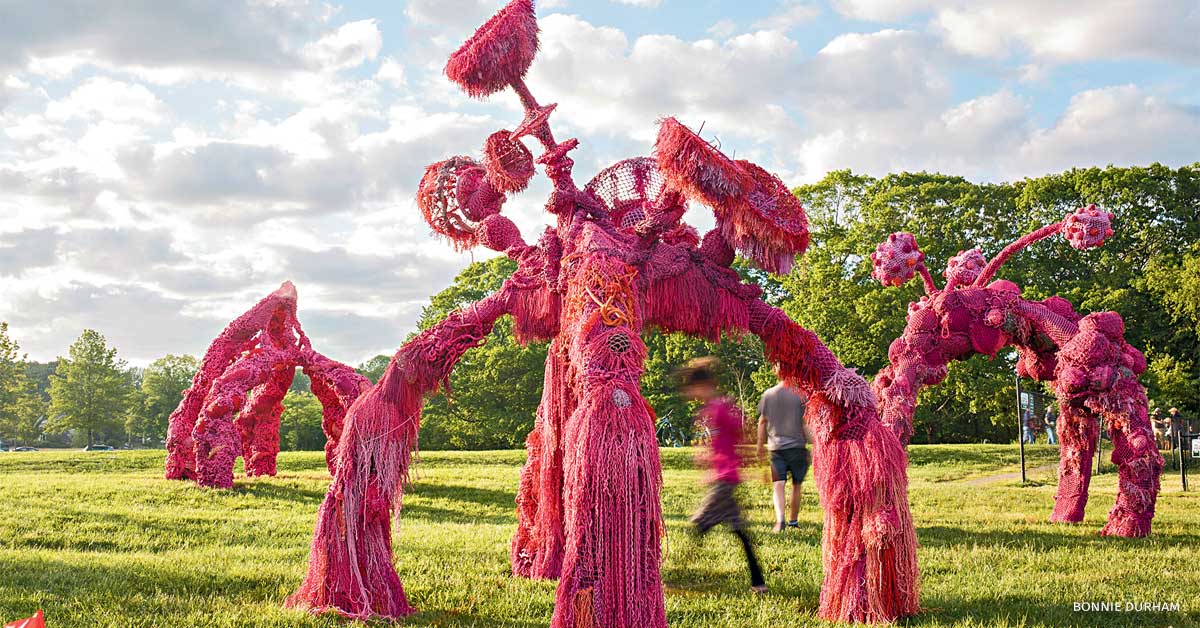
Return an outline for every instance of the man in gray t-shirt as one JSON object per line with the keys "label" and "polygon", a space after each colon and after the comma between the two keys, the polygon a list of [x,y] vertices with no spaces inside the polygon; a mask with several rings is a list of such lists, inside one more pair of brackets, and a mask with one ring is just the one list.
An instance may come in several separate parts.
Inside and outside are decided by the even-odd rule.
{"label": "man in gray t-shirt", "polygon": [[[809,456],[806,447],[809,432],[804,420],[807,399],[803,393],[781,382],[764,392],[759,404],[758,437],[758,448],[760,457],[770,452],[773,488],[773,501],[776,518],[775,532],[781,532],[785,525],[790,528],[798,528],[798,516],[802,482],[809,466]],[[790,472],[792,479],[792,498],[790,506],[790,518],[784,520],[786,480]]]}

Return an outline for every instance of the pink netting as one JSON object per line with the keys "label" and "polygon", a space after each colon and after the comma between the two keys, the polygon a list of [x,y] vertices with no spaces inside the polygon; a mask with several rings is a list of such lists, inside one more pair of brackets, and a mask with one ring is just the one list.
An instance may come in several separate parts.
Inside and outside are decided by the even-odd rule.
{"label": "pink netting", "polygon": [[[666,628],[660,568],[662,554],[661,476],[653,411],[639,393],[646,352],[642,339],[649,327],[710,338],[755,332],[788,378],[810,393],[818,434],[814,460],[826,517],[821,617],[844,621],[891,621],[918,611],[918,585],[914,534],[907,502],[904,451],[894,434],[878,421],[873,395],[863,378],[842,366],[816,337],[761,301],[761,288],[743,283],[729,266],[737,249],[768,270],[785,272],[808,238],[803,210],[780,180],[750,162],[734,162],[670,117],[661,125],[655,157],[618,161],[580,190],[572,179],[574,139],[556,142],[548,122],[555,105],[540,105],[521,79],[536,52],[536,25],[530,0],[513,0],[451,57],[445,72],[472,96],[486,95],[510,85],[526,112],[516,131],[494,133],[484,146],[484,165],[458,156],[427,167],[416,198],[426,222],[460,249],[481,245],[505,252],[519,267],[497,292],[454,313],[401,346],[378,385],[363,392],[308,348],[294,316],[294,293],[265,300],[217,339],[194,388],[217,391],[212,400],[185,399],[167,472],[182,474],[196,454],[224,473],[242,447],[228,417],[252,389],[254,413],[274,415],[288,360],[330,375],[313,378],[313,391],[325,402],[332,482],[318,514],[306,578],[287,605],[356,618],[397,618],[413,612],[392,563],[391,521],[400,503],[417,439],[423,396],[445,387],[450,371],[465,352],[485,341],[497,317],[510,314],[518,341],[550,339],[545,386],[517,496],[518,526],[509,551],[514,575],[559,579],[553,628]],[[514,224],[499,213],[506,196],[527,184],[531,157],[517,139],[533,136],[546,150],[536,159],[554,186],[545,207],[557,220],[533,246],[525,244]],[[713,206],[718,226],[704,237],[680,221],[688,196]],[[194,431],[188,422],[203,402],[214,408]],[[272,431],[269,417],[245,425],[246,434]]]}
{"label": "pink netting", "polygon": [[[1019,286],[1001,279],[985,285],[1007,258],[1034,242],[1060,232],[1077,248],[1097,246],[1112,233],[1109,214],[1089,206],[1017,240],[988,263],[976,248],[952,257],[945,274],[948,286],[940,290],[926,279],[928,296],[910,305],[905,332],[889,347],[889,364],[874,380],[881,418],[904,443],[912,436],[912,418],[920,390],[945,378],[947,363],[978,353],[993,355],[1006,345],[1018,348],[1017,374],[1052,382],[1061,408],[1057,427],[1061,445],[1058,491],[1052,521],[1080,522],[1083,518],[1099,421],[1106,421],[1114,446],[1112,461],[1120,468],[1119,497],[1101,534],[1136,537],[1149,534],[1163,461],[1156,448],[1146,411],[1145,391],[1136,378],[1146,369],[1143,355],[1124,341],[1124,325],[1119,315],[1112,312],[1093,313],[1081,319],[1067,300],[1055,296],[1038,303],[1021,299]],[[929,277],[911,234],[894,234],[873,254],[874,276],[886,285],[898,285],[918,272]]]}
{"label": "pink netting", "polygon": [[314,389],[325,410],[325,431],[330,443],[336,443],[342,431],[341,416],[370,382],[349,367],[313,351],[296,318],[296,291],[289,281],[229,325],[211,344],[189,389],[169,420],[167,446],[166,473],[167,479],[191,479],[202,485],[229,489],[233,484],[233,469],[237,456],[244,457],[247,476],[274,475],[279,447],[279,420],[283,410],[282,400],[298,367],[314,378]]}

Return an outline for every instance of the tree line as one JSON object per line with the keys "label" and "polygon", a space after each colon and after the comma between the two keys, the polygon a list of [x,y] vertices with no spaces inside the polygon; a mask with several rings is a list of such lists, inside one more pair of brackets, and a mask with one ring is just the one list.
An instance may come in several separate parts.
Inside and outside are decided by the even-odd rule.
{"label": "tree line", "polygon": [[[935,276],[957,252],[978,245],[988,258],[1025,233],[1060,219],[1073,208],[1093,202],[1116,215],[1114,236],[1100,249],[1078,252],[1059,239],[1039,243],[1010,260],[996,276],[1016,282],[1032,300],[1060,293],[1082,312],[1112,310],[1124,316],[1129,341],[1145,353],[1150,367],[1143,378],[1153,406],[1177,406],[1188,416],[1200,414],[1200,163],[1175,169],[1163,166],[1090,168],[1008,183],[982,184],[943,174],[905,173],[876,178],[839,170],[794,191],[807,208],[813,242],[790,274],[778,278],[736,260],[738,274],[764,288],[764,298],[819,335],[845,364],[870,378],[886,364],[888,345],[903,329],[907,304],[922,295],[917,282],[887,289],[871,279],[869,254],[891,231],[910,231],[915,235]],[[129,369],[97,331],[85,330],[62,359],[44,364],[26,361],[4,325],[0,325],[0,438],[6,443],[162,445],[168,418],[199,364],[195,356],[166,355],[143,369]],[[482,345],[467,352],[451,376],[451,391],[428,399],[419,438],[426,449],[484,449],[520,447],[532,426],[541,391],[547,344],[518,345],[513,338],[512,321],[504,317]],[[922,393],[914,421],[914,442],[1010,441],[1016,438],[1014,354],[1006,349],[994,359],[979,357],[952,364],[945,382]],[[717,355],[723,364],[722,385],[750,413],[774,378],[756,337],[727,338],[719,344],[651,330],[644,339],[649,350],[642,390],[661,420],[687,432],[693,410],[675,395],[673,370],[694,356]],[[417,328],[427,330],[455,309],[490,295],[516,268],[506,257],[470,264],[423,309]],[[284,449],[320,449],[324,443],[319,402],[308,391],[308,380],[300,373],[284,401],[280,443]],[[359,365],[357,370],[376,382],[391,356],[380,355]]]}

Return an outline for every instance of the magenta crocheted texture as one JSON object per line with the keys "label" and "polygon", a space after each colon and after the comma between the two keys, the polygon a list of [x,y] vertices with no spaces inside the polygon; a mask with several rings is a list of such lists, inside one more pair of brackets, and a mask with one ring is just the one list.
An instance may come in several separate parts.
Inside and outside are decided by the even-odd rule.
{"label": "magenta crocheted texture", "polygon": [[1056,296],[1040,301],[1025,301],[1015,283],[991,279],[1006,259],[1032,243],[1059,233],[1077,250],[1100,246],[1112,233],[1112,215],[1091,205],[1074,211],[1061,220],[1018,239],[988,263],[978,248],[962,251],[950,259],[945,270],[946,288],[938,289],[924,264],[924,258],[910,233],[894,233],[872,253],[873,276],[886,285],[899,285],[921,274],[927,295],[909,305],[905,332],[889,346],[889,364],[874,380],[881,420],[906,444],[911,436],[913,417],[920,389],[940,383],[946,376],[948,363],[979,353],[992,356],[1008,345],[1018,350],[1017,374],[1052,384],[1061,411],[1057,426],[1061,446],[1058,489],[1051,521],[1082,522],[1098,431],[1102,422],[1113,444],[1112,462],[1119,467],[1118,496],[1101,534],[1130,537],[1146,536],[1150,531],[1163,461],[1157,449],[1148,417],[1146,392],[1137,379],[1147,367],[1143,355],[1124,340],[1124,322],[1116,312],[1098,312],[1081,317],[1066,300]]}

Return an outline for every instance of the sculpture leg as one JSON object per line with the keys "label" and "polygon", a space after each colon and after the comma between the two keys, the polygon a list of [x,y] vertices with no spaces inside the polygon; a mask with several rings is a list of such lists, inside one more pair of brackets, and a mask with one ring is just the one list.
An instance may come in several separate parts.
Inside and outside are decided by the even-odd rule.
{"label": "sculpture leg", "polygon": [[172,413],[169,419],[166,442],[165,479],[196,479],[195,445],[192,434],[206,391],[200,391],[193,387],[185,392],[184,398],[180,404]]}
{"label": "sculpture leg", "polygon": [[526,442],[527,460],[521,471],[517,497],[518,526],[510,546],[510,562],[515,576],[537,579],[557,579],[561,573],[564,538],[563,507],[563,450],[561,441],[563,425],[574,409],[574,400],[567,372],[569,365],[563,344],[555,340],[548,349],[542,399],[538,407],[536,423]]}
{"label": "sculpture leg", "polygon": [[752,305],[751,331],[763,339],[768,359],[779,363],[783,376],[810,394],[806,414],[815,435],[813,466],[825,518],[822,547],[825,576],[820,598],[819,615],[826,620],[850,622],[888,622],[917,613],[919,593],[915,535],[907,498],[907,457],[895,432],[877,419],[876,400],[865,380],[843,366],[815,335],[790,320],[782,311],[762,303]]}
{"label": "sculpture leg", "polygon": [[1106,414],[1110,428],[1109,433],[1113,444],[1112,461],[1119,468],[1118,493],[1115,504],[1108,514],[1108,521],[1100,533],[1107,536],[1142,537],[1149,534],[1159,487],[1159,478],[1164,462],[1157,448],[1146,411],[1147,405],[1144,389],[1129,377],[1120,381],[1114,388],[1113,398],[1133,399],[1133,404],[1125,405],[1120,413]]}
{"label": "sculpture leg", "polygon": [[1095,415],[1086,409],[1067,403],[1060,403],[1060,418],[1057,424],[1060,447],[1060,463],[1058,473],[1058,486],[1051,522],[1082,522],[1086,505],[1098,432],[1098,421]]}
{"label": "sculpture leg", "polygon": [[242,454],[247,476],[274,476],[276,472],[276,460],[279,450],[280,418],[284,409],[282,401],[291,385],[295,372],[294,366],[284,364],[274,370],[267,382],[254,389],[236,421],[242,441]]}
{"label": "sculpture leg", "polygon": [[220,377],[214,381],[208,398],[208,402],[201,411],[192,433],[194,444],[197,483],[203,486],[231,488],[233,484],[233,468],[235,460],[243,452],[242,439],[232,420],[233,414],[241,409],[246,399],[246,392],[266,383],[273,373],[273,356],[265,353],[251,355],[236,362]]}
{"label": "sculpture leg", "polygon": [[653,423],[647,403],[640,396],[637,380],[608,383],[588,382],[587,389],[579,391],[579,404],[564,428],[564,456],[565,480],[564,493],[566,547],[551,628],[666,628],[660,572],[662,525],[660,499],[661,473]]}
{"label": "sculpture leg", "polygon": [[390,367],[378,386],[365,393],[355,402],[338,447],[336,472],[319,511],[305,580],[284,605],[317,613],[332,611],[349,618],[365,619],[375,615],[396,619],[414,612],[405,595],[401,581],[392,564],[391,515],[394,500],[399,500],[401,486],[406,482],[411,451],[415,444],[422,401],[421,390],[406,382],[397,368]]}
{"label": "sculpture leg", "polygon": [[[318,514],[305,580],[285,605],[317,613],[332,611],[350,618],[397,618],[413,613],[392,563],[391,515],[399,506],[408,476],[412,450],[416,448],[419,423],[425,395],[444,383],[463,352],[482,343],[498,317],[506,313],[511,288],[508,282],[499,291],[475,304],[456,311],[405,344],[395,355],[377,385],[359,395],[348,410],[336,451],[334,476]],[[363,380],[348,378],[345,384],[349,390]]]}
{"label": "sculpture leg", "polygon": [[346,365],[318,355],[313,355],[311,360],[304,366],[304,372],[310,379],[311,390],[321,403],[323,410],[322,427],[327,439],[324,449],[328,469],[331,474],[335,472],[337,449],[344,427],[345,418],[349,408],[362,393],[371,387],[370,381]]}

